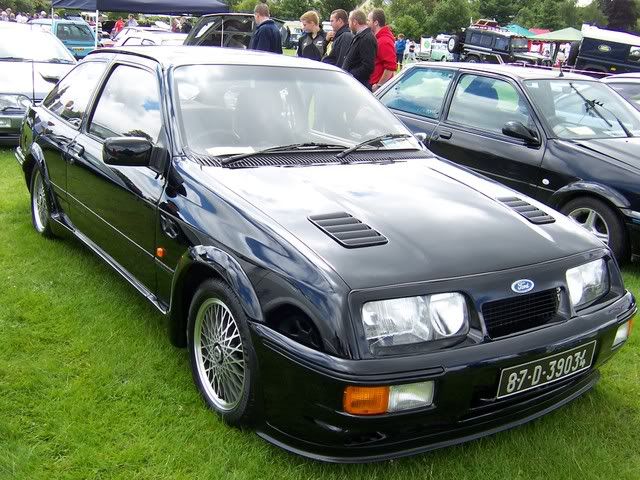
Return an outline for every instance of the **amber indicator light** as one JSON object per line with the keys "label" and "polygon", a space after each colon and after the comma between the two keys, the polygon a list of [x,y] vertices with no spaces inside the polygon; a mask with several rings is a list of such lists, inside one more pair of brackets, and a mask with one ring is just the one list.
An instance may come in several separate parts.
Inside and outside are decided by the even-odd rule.
{"label": "amber indicator light", "polygon": [[164,248],[160,247],[159,246],[156,250],[156,255],[158,258],[162,258],[164,257],[166,252]]}
{"label": "amber indicator light", "polygon": [[346,386],[343,397],[343,407],[345,412],[356,415],[373,415],[387,413],[389,398],[389,386],[372,387]]}

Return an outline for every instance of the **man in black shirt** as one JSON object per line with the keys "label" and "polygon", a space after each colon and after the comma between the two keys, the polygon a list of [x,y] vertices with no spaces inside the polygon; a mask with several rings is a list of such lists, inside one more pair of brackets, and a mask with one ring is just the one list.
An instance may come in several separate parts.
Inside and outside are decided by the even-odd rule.
{"label": "man in black shirt", "polygon": [[345,58],[342,68],[352,75],[365,86],[370,89],[369,79],[374,67],[374,62],[377,51],[377,41],[371,30],[367,25],[367,17],[362,10],[353,10],[349,16],[349,25],[354,37]]}
{"label": "man in black shirt", "polygon": [[308,11],[299,18],[301,22],[305,33],[300,37],[298,47],[297,56],[307,58],[314,60],[320,61],[325,54],[327,44],[326,35],[319,24],[320,22],[318,14],[314,11]]}
{"label": "man in black shirt", "polygon": [[322,61],[331,65],[342,66],[350,45],[353,39],[353,35],[349,29],[348,22],[348,15],[346,11],[342,9],[338,9],[331,12],[330,21],[333,31],[328,34],[334,34],[327,48],[327,53]]}
{"label": "man in black shirt", "polygon": [[258,3],[254,10],[254,18],[257,26],[250,42],[249,49],[265,51],[276,53],[283,53],[282,48],[282,40],[280,32],[274,21],[270,19],[270,14],[268,6],[263,3]]}

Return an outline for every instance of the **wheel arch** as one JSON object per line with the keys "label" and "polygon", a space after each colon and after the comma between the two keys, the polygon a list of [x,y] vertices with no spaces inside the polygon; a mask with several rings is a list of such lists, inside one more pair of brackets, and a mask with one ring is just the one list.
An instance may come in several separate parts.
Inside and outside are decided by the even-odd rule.
{"label": "wheel arch", "polygon": [[38,165],[43,173],[43,178],[49,188],[50,186],[50,182],[47,168],[43,152],[41,148],[37,143],[33,143],[29,149],[25,156],[25,161],[22,166],[23,172],[25,177],[25,181],[29,190],[31,189],[31,176],[36,165]]}
{"label": "wheel arch", "polygon": [[579,181],[565,186],[560,189],[553,194],[549,203],[554,209],[559,210],[568,202],[578,197],[585,196],[595,198],[603,201],[614,209],[620,216],[620,209],[630,208],[630,203],[623,194],[608,186],[592,182]]}
{"label": "wheel arch", "polygon": [[255,291],[247,275],[237,261],[228,253],[216,247],[199,245],[189,248],[178,263],[172,282],[169,321],[169,334],[172,345],[184,348],[187,344],[186,330],[189,307],[194,294],[200,284],[209,279],[219,279],[227,283],[237,296],[246,315],[250,318],[257,321],[263,321],[262,311]]}

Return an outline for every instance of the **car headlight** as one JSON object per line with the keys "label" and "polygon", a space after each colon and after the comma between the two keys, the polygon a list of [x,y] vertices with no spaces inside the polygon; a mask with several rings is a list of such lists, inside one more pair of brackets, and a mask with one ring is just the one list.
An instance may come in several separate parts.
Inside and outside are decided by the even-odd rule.
{"label": "car headlight", "polygon": [[362,308],[362,318],[365,335],[371,346],[389,347],[449,338],[466,334],[469,328],[468,313],[465,298],[461,293],[443,293],[432,295],[392,299],[365,303]]}
{"label": "car headlight", "polygon": [[609,282],[608,273],[605,261],[602,258],[577,267],[567,270],[566,277],[567,283],[572,304],[575,308],[591,303],[609,291]]}
{"label": "car headlight", "polygon": [[28,109],[32,102],[27,96],[19,94],[0,94],[0,111],[11,109],[24,110]]}

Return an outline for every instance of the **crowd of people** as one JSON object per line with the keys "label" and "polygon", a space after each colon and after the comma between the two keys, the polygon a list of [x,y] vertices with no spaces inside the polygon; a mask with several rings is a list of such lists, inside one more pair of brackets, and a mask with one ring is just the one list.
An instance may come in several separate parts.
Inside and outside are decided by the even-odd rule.
{"label": "crowd of people", "polygon": [[[349,13],[342,9],[338,9],[331,13],[330,20],[332,32],[324,32],[318,14],[314,11],[309,11],[303,14],[300,19],[305,33],[300,37],[297,50],[298,56],[338,66],[348,72],[370,90],[375,91],[392,78],[398,67],[396,51],[396,40],[387,23],[383,9],[374,9],[367,15],[361,10],[355,10]],[[254,16],[257,27],[250,44],[249,48],[277,53],[282,53],[282,45],[280,32],[275,22],[271,20],[268,5],[261,3],[254,8]]]}
{"label": "crowd of people", "polygon": [[11,8],[8,8],[4,10],[0,10],[0,21],[12,22],[21,23],[26,23],[31,20],[36,19],[45,18],[49,18],[45,11],[31,13],[21,12],[13,12]]}

